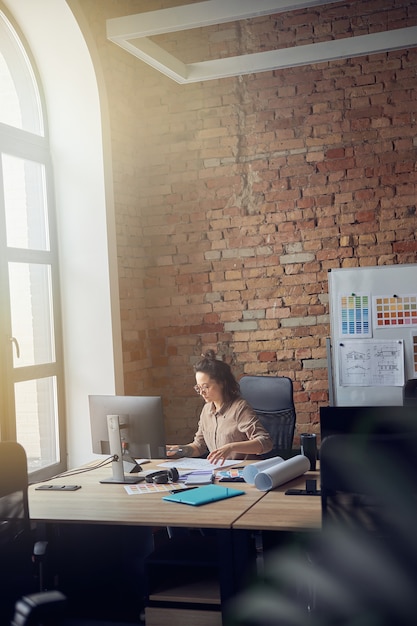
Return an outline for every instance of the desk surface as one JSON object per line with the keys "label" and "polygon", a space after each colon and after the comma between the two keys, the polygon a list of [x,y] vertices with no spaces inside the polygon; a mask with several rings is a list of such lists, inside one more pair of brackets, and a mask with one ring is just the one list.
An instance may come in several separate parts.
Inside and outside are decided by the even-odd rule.
{"label": "desk surface", "polygon": [[[55,484],[81,484],[81,489],[74,491],[40,491],[35,489],[36,485],[29,487],[29,505],[31,519],[35,521],[52,522],[70,522],[150,526],[172,526],[208,528],[231,528],[234,521],[266,494],[245,483],[233,484],[229,485],[244,490],[245,494],[240,496],[198,507],[164,501],[162,497],[168,493],[154,493],[129,495],[122,484],[101,484],[99,480],[111,476],[111,465],[90,471],[49,481]],[[162,469],[157,467],[158,461],[155,461],[145,469]]]}
{"label": "desk surface", "polygon": [[[111,475],[111,466],[106,466],[64,478],[55,479],[49,482],[57,484],[79,484],[82,488],[76,491],[43,491],[35,490],[36,484],[29,487],[29,500],[30,514],[33,521],[75,523],[88,523],[149,526],[162,526],[251,529],[286,530],[305,530],[321,527],[321,502],[319,496],[285,496],[284,492],[288,487],[304,488],[306,477],[316,478],[318,474],[308,473],[270,492],[263,492],[246,483],[229,484],[245,491],[244,495],[198,507],[168,502],[162,499],[164,493],[139,494],[129,495],[122,484],[100,484],[100,480]],[[145,469],[157,468],[158,461],[155,461]]]}
{"label": "desk surface", "polygon": [[309,472],[268,492],[241,516],[233,524],[234,529],[245,529],[295,531],[317,530],[321,528],[321,498],[317,495],[291,495],[285,495],[285,491],[290,488],[305,489],[306,478],[311,479],[316,479],[319,487],[319,471],[311,472]]}

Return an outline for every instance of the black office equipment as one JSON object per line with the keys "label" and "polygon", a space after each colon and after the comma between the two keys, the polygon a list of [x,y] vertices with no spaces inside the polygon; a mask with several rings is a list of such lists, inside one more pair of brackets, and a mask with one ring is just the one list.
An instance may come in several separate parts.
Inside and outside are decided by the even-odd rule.
{"label": "black office equipment", "polygon": [[322,445],[325,438],[331,435],[341,434],[378,435],[386,434],[417,433],[417,411],[415,406],[332,406],[320,408],[320,428]]}
{"label": "black office equipment", "polygon": [[259,455],[259,459],[279,456],[283,451],[288,454],[292,447],[295,427],[296,415],[293,397],[293,384],[291,378],[276,376],[243,376],[239,382],[242,397],[252,406],[264,427],[269,432],[274,444],[273,449],[265,455]]}
{"label": "black office equipment", "polygon": [[[417,566],[417,544],[415,540],[415,521],[417,517],[417,431],[390,432],[383,425],[384,434],[367,433],[328,435],[321,444],[320,461],[323,530],[320,542],[313,550],[311,557],[314,568],[312,579],[316,614],[328,617],[321,623],[375,623],[385,626],[395,623],[410,626],[414,623],[417,607],[415,591],[415,573]],[[348,593],[349,603],[334,602],[338,588]],[[332,580],[332,591],[326,581]]]}
{"label": "black office equipment", "polygon": [[417,378],[411,379],[407,381],[404,387],[403,398],[403,404],[406,406],[414,406],[417,413]]}
{"label": "black office equipment", "polygon": [[290,488],[285,491],[285,495],[296,495],[317,496],[321,495],[320,489],[317,489],[317,480],[313,479],[306,479],[306,485],[305,489],[300,489]]}
{"label": "black office equipment", "polygon": [[317,437],[315,433],[300,433],[300,440],[301,448],[300,450],[302,455],[306,456],[310,462],[310,470],[312,471],[316,470],[317,452]]}
{"label": "black office equipment", "polygon": [[145,480],[148,483],[162,484],[166,484],[172,482],[177,482],[179,478],[179,472],[174,466],[173,468],[169,468],[165,470],[159,470],[146,475]]}
{"label": "black office equipment", "polygon": [[402,432],[404,433],[331,435],[325,438],[321,446],[320,465],[323,521],[323,528],[330,524],[339,528],[372,533],[373,537],[380,537],[389,542],[404,543],[403,549],[407,552],[411,547],[410,539],[414,537],[414,528],[417,517],[417,432]]}

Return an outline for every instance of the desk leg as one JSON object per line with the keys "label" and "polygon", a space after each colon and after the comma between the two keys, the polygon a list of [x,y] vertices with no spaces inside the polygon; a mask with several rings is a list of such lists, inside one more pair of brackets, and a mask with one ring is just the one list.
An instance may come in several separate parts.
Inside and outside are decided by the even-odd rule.
{"label": "desk leg", "polygon": [[222,606],[244,587],[247,578],[250,573],[255,570],[256,555],[251,531],[226,529],[217,530],[218,544],[218,555],[220,587]]}
{"label": "desk leg", "polygon": [[217,533],[218,555],[220,590],[222,608],[229,598],[230,599],[234,594],[236,589],[233,542],[231,529],[218,529]]}

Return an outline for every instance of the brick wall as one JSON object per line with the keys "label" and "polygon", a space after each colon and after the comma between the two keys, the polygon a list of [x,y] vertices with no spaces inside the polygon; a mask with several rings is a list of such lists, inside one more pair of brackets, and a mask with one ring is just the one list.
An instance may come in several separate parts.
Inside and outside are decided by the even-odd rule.
{"label": "brick wall", "polygon": [[[237,378],[244,374],[290,375],[294,382],[298,430],[318,432],[318,409],[329,400],[325,341],[329,333],[327,270],[333,268],[417,262],[416,172],[417,48],[180,86],[105,40],[105,18],[181,4],[177,2],[83,0],[83,8],[97,43],[108,92],[112,129],[125,381],[125,394],[163,394],[169,441],[187,442],[194,432],[202,400],[194,396],[192,366],[203,350],[213,347],[232,365]],[[247,50],[303,44],[417,24],[417,7],[406,1],[367,0],[338,3],[237,24],[217,26],[202,31],[167,35],[163,44],[187,61],[212,55],[220,56]]]}

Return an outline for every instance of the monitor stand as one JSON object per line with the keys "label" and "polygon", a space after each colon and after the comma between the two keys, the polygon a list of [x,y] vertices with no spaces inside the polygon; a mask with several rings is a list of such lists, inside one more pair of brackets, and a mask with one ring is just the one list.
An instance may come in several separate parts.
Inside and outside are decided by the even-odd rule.
{"label": "monitor stand", "polygon": [[[120,428],[119,415],[108,415],[107,418],[108,433],[109,437],[110,453],[113,457],[112,464],[112,476],[106,479],[100,480],[100,483],[135,484],[144,480],[144,476],[132,475],[125,475],[125,471],[122,451],[121,434]],[[133,460],[129,459],[128,463]]]}

